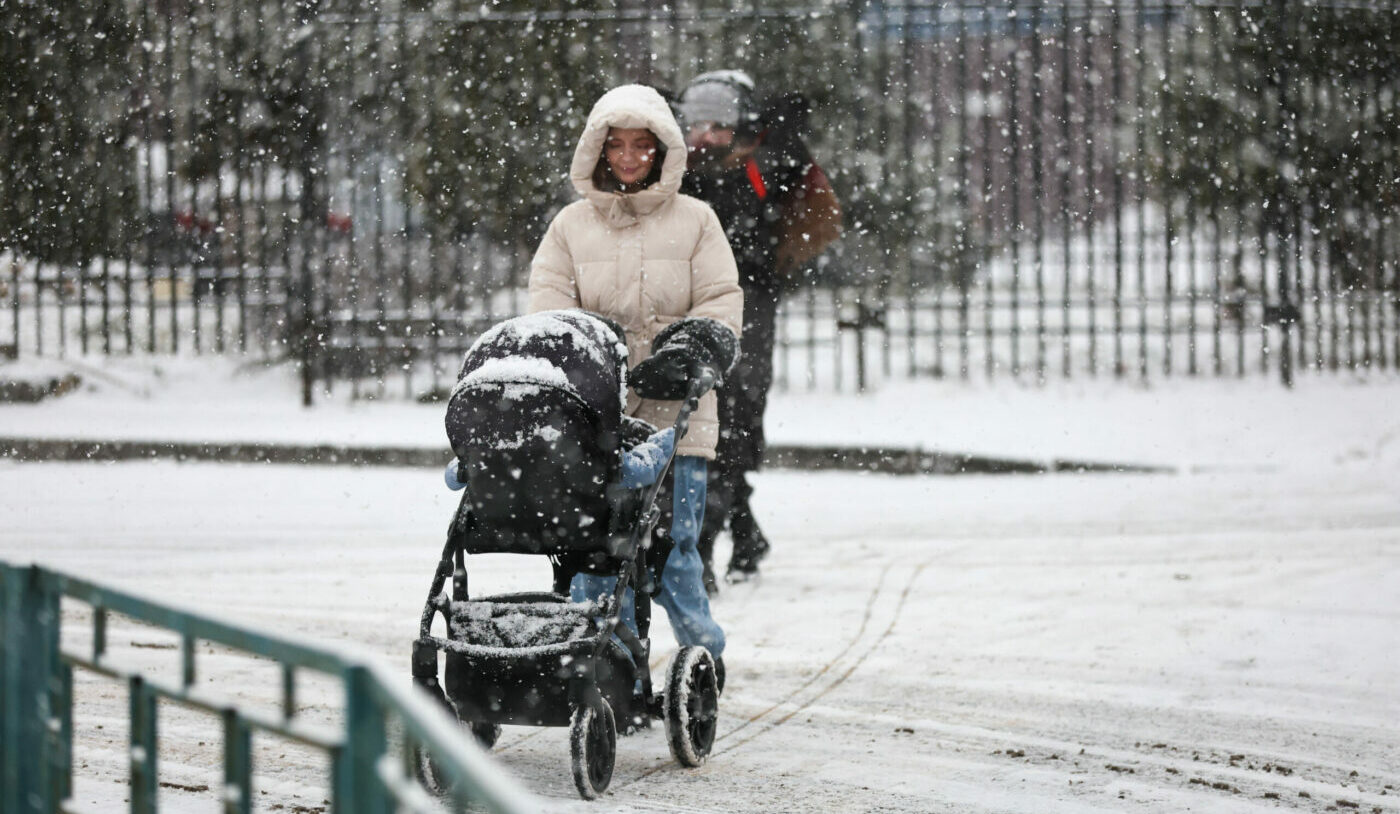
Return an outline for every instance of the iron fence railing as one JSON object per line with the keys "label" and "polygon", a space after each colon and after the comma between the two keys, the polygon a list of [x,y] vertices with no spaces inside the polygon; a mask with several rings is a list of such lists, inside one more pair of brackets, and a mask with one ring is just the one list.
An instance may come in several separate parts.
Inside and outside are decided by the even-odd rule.
{"label": "iron fence railing", "polygon": [[[0,562],[0,640],[3,644],[0,743],[0,806],[5,812],[47,814],[80,810],[73,800],[74,762],[74,668],[124,684],[129,697],[129,810],[135,814],[153,814],[157,809],[161,759],[174,757],[163,751],[157,724],[159,709],[170,703],[209,714],[210,740],[223,739],[222,779],[216,799],[224,814],[247,814],[255,809],[253,737],[267,735],[322,751],[328,757],[330,810],[339,814],[386,814],[392,811],[437,812],[452,810],[523,812],[538,808],[479,751],[439,706],[375,664],[323,648],[245,629],[36,566],[20,567]],[[203,689],[198,683],[204,653],[211,644],[275,664],[281,678],[281,713],[269,715],[230,700],[233,692]],[[173,681],[114,659],[108,648],[109,619],[119,616],[178,636],[179,678]],[[340,684],[344,706],[340,731],[303,722],[297,697],[306,676],[327,675]],[[64,647],[64,599],[86,606],[91,648],[86,652]],[[430,797],[414,776],[420,750],[425,750],[452,784],[453,801]]]}
{"label": "iron fence railing", "polygon": [[1295,375],[1295,371],[1394,371],[1400,363],[1400,250],[1395,239],[1400,186],[1391,170],[1400,156],[1400,8],[1391,0],[1162,0],[978,2],[967,0],[783,0],[761,4],[724,0],[474,4],[459,0],[269,0],[246,2],[0,4],[6,23],[4,101],[11,126],[1,133],[0,342],[14,355],[237,352],[301,362],[306,395],[341,381],[357,395],[438,390],[480,327],[521,310],[530,254],[550,215],[572,195],[562,175],[587,106],[609,85],[635,80],[673,89],[707,68],[745,67],[765,92],[802,91],[816,106],[809,140],[840,194],[849,220],[840,244],[793,283],[781,348],[789,386],[912,376],[994,377]]}

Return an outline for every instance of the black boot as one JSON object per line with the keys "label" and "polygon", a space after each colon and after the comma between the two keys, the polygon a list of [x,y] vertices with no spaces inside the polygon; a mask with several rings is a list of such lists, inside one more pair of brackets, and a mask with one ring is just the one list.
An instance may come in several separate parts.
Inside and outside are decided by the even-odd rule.
{"label": "black boot", "polygon": [[727,579],[731,582],[744,582],[758,574],[760,563],[770,550],[770,545],[760,531],[756,531],[755,535],[742,541],[736,537],[733,552],[728,566]]}
{"label": "black boot", "polygon": [[709,598],[715,598],[719,593],[718,583],[710,559],[703,560],[703,582],[706,593]]}
{"label": "black boot", "polygon": [[736,500],[730,519],[730,529],[733,542],[733,548],[728,568],[728,580],[735,582],[742,582],[757,574],[760,563],[768,553],[771,547],[752,514],[747,501],[747,494],[740,500]]}

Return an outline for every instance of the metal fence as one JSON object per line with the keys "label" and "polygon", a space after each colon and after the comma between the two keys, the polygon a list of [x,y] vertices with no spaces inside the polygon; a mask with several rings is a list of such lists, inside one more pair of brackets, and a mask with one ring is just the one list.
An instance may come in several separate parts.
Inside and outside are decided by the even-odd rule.
{"label": "metal fence", "polygon": [[781,314],[779,386],[852,388],[901,377],[1233,376],[1321,371],[1390,372],[1400,365],[1400,309],[1396,238],[1400,10],[1393,2],[1260,0],[1229,2],[735,2],[493,3],[338,0],[136,0],[39,6],[0,1],[7,22],[5,100],[12,124],[0,138],[5,213],[0,273],[0,339],[13,355],[240,352],[301,363],[306,396],[340,381],[359,396],[429,393],[449,381],[465,348],[484,326],[521,310],[530,254],[550,215],[571,198],[564,171],[586,109],[607,86],[634,80],[674,89],[703,69],[744,67],[770,92],[800,90],[816,105],[809,140],[846,206],[846,236],[796,281]]}
{"label": "metal fence", "polygon": [[[318,647],[236,627],[35,566],[19,567],[0,562],[0,639],[4,657],[0,664],[0,700],[5,714],[0,732],[0,807],[16,814],[45,814],[81,810],[72,799],[75,772],[74,749],[74,668],[125,684],[129,695],[129,810],[134,814],[154,814],[157,808],[162,750],[157,724],[161,706],[178,705],[205,713],[211,740],[223,739],[222,774],[217,801],[224,814],[247,814],[268,804],[266,798],[255,804],[253,736],[271,736],[325,752],[331,777],[326,789],[332,811],[344,814],[473,810],[515,814],[536,808],[531,799],[487,760],[437,705],[376,665]],[[282,715],[270,715],[198,686],[199,667],[211,645],[231,648],[249,659],[269,660],[281,675]],[[108,650],[108,629],[118,618],[169,632],[179,639],[179,679],[169,680],[158,670],[141,670]],[[307,675],[329,675],[343,687],[343,728],[338,732],[304,722],[298,714],[297,689]],[[418,750],[426,750],[454,783],[451,801],[430,797],[416,780]],[[90,621],[91,650],[63,649],[65,618]]]}

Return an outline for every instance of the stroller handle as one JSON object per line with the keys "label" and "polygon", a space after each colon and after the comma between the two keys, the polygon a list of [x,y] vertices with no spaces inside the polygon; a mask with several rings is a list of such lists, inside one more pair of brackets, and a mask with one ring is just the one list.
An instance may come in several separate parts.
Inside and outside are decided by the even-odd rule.
{"label": "stroller handle", "polygon": [[711,366],[701,364],[693,373],[689,385],[690,390],[688,397],[697,399],[716,387],[722,385],[721,374]]}
{"label": "stroller handle", "polygon": [[692,413],[698,408],[700,398],[720,384],[721,380],[719,373],[713,368],[707,365],[699,365],[693,373],[688,384],[687,394],[680,407],[675,424],[676,442],[680,441],[688,431],[689,419]]}

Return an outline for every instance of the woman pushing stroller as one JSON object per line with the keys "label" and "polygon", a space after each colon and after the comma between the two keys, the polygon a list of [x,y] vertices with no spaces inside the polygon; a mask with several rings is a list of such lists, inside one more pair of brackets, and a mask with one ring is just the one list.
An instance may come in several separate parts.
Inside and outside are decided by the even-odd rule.
{"label": "woman pushing stroller", "polygon": [[[456,459],[446,473],[449,485],[466,488],[429,592],[413,651],[413,679],[452,711],[488,747],[504,725],[569,726],[572,769],[578,792],[590,800],[603,792],[611,779],[618,720],[628,729],[664,718],[668,745],[682,766],[700,766],[714,741],[725,635],[710,613],[697,546],[706,498],[706,461],[714,457],[719,428],[713,387],[734,366],[742,304],[735,263],[719,221],[707,205],[677,193],[686,160],[684,141],[669,106],[656,91],[626,85],[604,95],[591,112],[572,164],[570,178],[583,197],[554,218],[531,265],[529,314],[505,321],[483,334],[467,353],[447,408],[446,428]],[[555,568],[553,591],[487,595],[470,590],[465,556],[491,553],[548,555]],[[667,612],[679,646],[667,669],[664,695],[654,692],[650,677],[647,598],[652,595]],[[422,759],[419,777],[429,788],[443,788],[431,760]],[[438,682],[438,654],[445,654],[444,682]],[[439,616],[446,635],[432,633]]]}
{"label": "woman pushing stroller", "polygon": [[[663,428],[674,421],[692,375],[703,366],[725,373],[734,363],[744,306],[735,261],[719,220],[707,204],[679,193],[687,159],[684,137],[665,99],[646,86],[628,85],[609,90],[592,108],[574,154],[568,176],[582,199],[564,208],[552,221],[532,261],[529,282],[529,311],[581,308],[617,321],[626,332],[630,369],[627,414]],[[715,657],[718,677],[723,680],[724,633],[711,615],[697,545],[706,499],[707,462],[714,459],[719,428],[716,395],[712,392],[702,398],[679,445],[669,476],[670,498],[662,500],[663,517],[648,557],[658,577],[657,603],[664,607],[678,643],[703,646]],[[610,594],[616,579],[581,572],[573,577],[570,594],[578,602]],[[636,629],[630,602],[623,617]]]}

